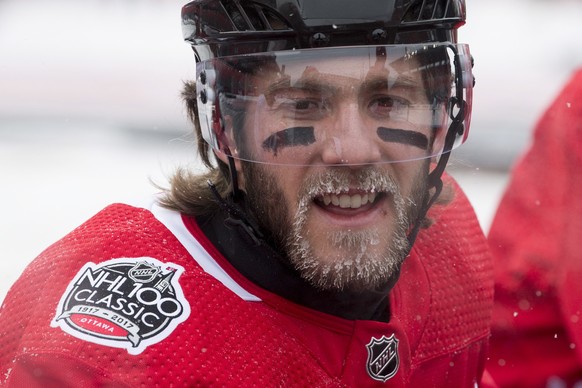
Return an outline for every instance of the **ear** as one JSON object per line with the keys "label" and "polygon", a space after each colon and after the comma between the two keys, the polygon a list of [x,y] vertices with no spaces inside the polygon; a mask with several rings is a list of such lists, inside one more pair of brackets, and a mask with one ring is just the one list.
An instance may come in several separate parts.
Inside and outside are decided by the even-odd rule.
{"label": "ear", "polygon": [[433,118],[434,125],[433,128],[433,134],[434,138],[432,143],[431,152],[433,155],[437,150],[439,151],[443,149],[445,141],[446,136],[449,129],[450,122],[448,122],[448,115],[447,111],[443,105],[437,113],[435,117],[440,117],[440,119]]}
{"label": "ear", "polygon": [[430,152],[433,155],[439,151],[443,149],[445,140],[446,132],[448,131],[448,127],[446,128],[442,126],[440,126],[433,129],[434,133],[433,134],[434,138],[431,145]]}

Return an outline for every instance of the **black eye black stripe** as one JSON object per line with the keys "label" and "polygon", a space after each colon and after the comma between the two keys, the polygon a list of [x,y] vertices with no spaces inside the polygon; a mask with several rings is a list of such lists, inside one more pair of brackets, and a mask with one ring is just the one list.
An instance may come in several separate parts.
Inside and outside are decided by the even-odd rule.
{"label": "black eye black stripe", "polygon": [[378,135],[384,142],[393,142],[405,144],[414,146],[424,150],[428,149],[429,141],[428,137],[420,132],[393,128],[380,127],[376,130]]}
{"label": "black eye black stripe", "polygon": [[[315,143],[314,127],[292,127],[277,132],[269,136],[262,144],[262,148],[273,151],[276,156],[279,149],[283,147],[303,146]],[[381,140],[388,142],[392,142],[411,145],[424,150],[428,148],[429,138],[420,132],[400,129],[383,127],[378,127],[377,133]]]}
{"label": "black eye black stripe", "polygon": [[273,151],[276,156],[278,149],[282,147],[302,146],[315,143],[314,127],[292,127],[277,132],[268,137],[262,144],[262,148]]}

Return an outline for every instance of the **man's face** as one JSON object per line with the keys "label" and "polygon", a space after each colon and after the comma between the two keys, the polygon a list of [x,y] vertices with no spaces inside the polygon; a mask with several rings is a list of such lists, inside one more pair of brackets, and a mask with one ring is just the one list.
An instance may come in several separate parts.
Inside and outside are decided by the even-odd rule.
{"label": "man's face", "polygon": [[409,250],[407,234],[411,222],[416,219],[418,209],[426,192],[426,169],[418,165],[408,168],[394,169],[389,166],[375,166],[359,169],[347,167],[335,167],[327,169],[303,169],[288,167],[273,167],[245,162],[244,175],[249,208],[258,219],[263,228],[270,231],[275,242],[302,276],[314,285],[323,289],[337,289],[366,290],[375,289],[387,282],[399,269]]}
{"label": "man's face", "polygon": [[[269,231],[275,243],[304,278],[322,289],[374,289],[385,283],[399,268],[409,250],[407,234],[427,191],[428,160],[420,157],[428,155],[433,136],[430,127],[416,124],[430,122],[429,111],[413,107],[429,105],[419,74],[391,70],[396,76],[383,64],[370,67],[369,58],[351,58],[340,62],[336,60],[323,60],[296,73],[270,74],[259,81],[260,97],[246,108],[245,125],[248,152],[265,163],[245,162],[239,165],[243,175],[241,186],[247,192],[248,205],[262,227]],[[394,160],[409,160],[405,162],[388,163]]]}

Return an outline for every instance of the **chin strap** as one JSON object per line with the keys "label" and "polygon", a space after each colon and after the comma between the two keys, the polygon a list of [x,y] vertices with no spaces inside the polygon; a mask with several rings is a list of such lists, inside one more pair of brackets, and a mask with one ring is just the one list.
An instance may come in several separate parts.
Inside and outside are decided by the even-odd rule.
{"label": "chin strap", "polygon": [[[455,79],[455,89],[456,95],[450,99],[448,110],[449,116],[452,120],[446,135],[442,153],[435,168],[428,176],[428,194],[425,198],[417,218],[408,236],[409,246],[412,247],[417,237],[423,222],[430,208],[438,198],[442,191],[443,187],[442,176],[446,167],[457,136],[462,136],[465,130],[464,121],[467,111],[467,104],[463,97],[464,84],[462,66],[461,60],[458,52],[454,46],[449,47],[454,53]],[[432,196],[430,193],[434,188]]]}
{"label": "chin strap", "polygon": [[239,203],[242,201],[242,192],[238,191],[238,197],[236,201],[234,198],[235,197],[234,192],[231,199],[226,199],[221,196],[213,182],[208,179],[207,183],[214,197],[221,208],[228,216],[225,221],[225,225],[242,228],[251,239],[255,246],[260,246],[264,238],[257,224],[247,217],[245,212]]}
{"label": "chin strap", "polygon": [[[422,225],[430,208],[438,198],[442,191],[443,183],[441,178],[442,174],[442,171],[438,172],[437,169],[441,165],[446,166],[450,155],[450,151],[441,156],[435,170],[429,174],[428,183],[428,192],[423,201],[422,206],[408,236],[407,235],[410,250],[413,246]],[[433,189],[435,190],[431,195],[430,191]],[[444,170],[444,166],[443,168],[438,170]]]}
{"label": "chin strap", "polygon": [[240,201],[243,196],[238,184],[238,176],[234,159],[228,148],[227,147],[224,151],[227,156],[229,168],[232,187],[232,198],[235,203]]}
{"label": "chin strap", "polygon": [[[442,191],[443,187],[442,177],[449,159],[456,138],[464,133],[464,120],[466,112],[466,104],[464,100],[454,96],[451,100],[450,114],[452,121],[447,132],[443,152],[440,157],[435,168],[428,176],[428,190],[429,194],[424,199],[423,204],[416,220],[408,236],[409,246],[412,247],[417,237],[423,222],[430,208],[438,198]],[[453,111],[456,106],[458,106],[458,111],[455,115]],[[434,192],[431,196],[430,191],[434,189]]]}
{"label": "chin strap", "polygon": [[207,184],[216,201],[220,207],[227,215],[225,222],[226,226],[240,227],[250,238],[255,246],[260,246],[264,240],[264,236],[261,232],[257,224],[251,219],[247,215],[245,211],[243,202],[244,198],[244,193],[240,190],[238,180],[238,174],[236,169],[235,160],[229,148],[225,146],[221,151],[227,156],[230,179],[232,187],[232,192],[227,198],[223,198],[212,181],[208,180]]}

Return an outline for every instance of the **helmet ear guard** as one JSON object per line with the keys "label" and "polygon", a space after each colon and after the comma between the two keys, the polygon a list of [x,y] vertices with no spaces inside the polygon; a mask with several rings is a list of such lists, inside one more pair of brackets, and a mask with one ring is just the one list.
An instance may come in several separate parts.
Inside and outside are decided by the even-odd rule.
{"label": "helmet ear guard", "polygon": [[214,149],[220,149],[216,134],[223,131],[220,124],[220,112],[216,100],[215,86],[216,78],[216,72],[213,70],[203,70],[203,63],[197,63],[197,67],[196,71],[197,77],[196,83],[197,105],[200,128],[203,139]]}
{"label": "helmet ear guard", "polygon": [[450,99],[449,115],[453,121],[460,121],[464,123],[458,130],[458,135],[462,135],[461,144],[468,138],[469,127],[471,115],[472,91],[475,84],[475,79],[472,72],[474,62],[472,56],[468,50],[468,46],[461,46],[451,47],[455,54],[454,58],[455,74],[456,95]]}
{"label": "helmet ear guard", "polygon": [[[418,220],[413,226],[408,236],[410,246],[412,246],[420,230],[422,224],[421,220],[425,219],[428,211],[438,198],[443,189],[442,175],[448,162],[452,149],[467,139],[469,130],[470,118],[470,112],[472,97],[472,88],[475,83],[472,73],[473,59],[465,45],[459,50],[452,46],[454,54],[455,80],[455,95],[450,97],[447,110],[449,115],[452,120],[446,133],[443,147],[443,151],[440,155],[435,167],[429,174],[428,181],[429,195],[420,210]],[[434,191],[430,195],[430,190]]]}

